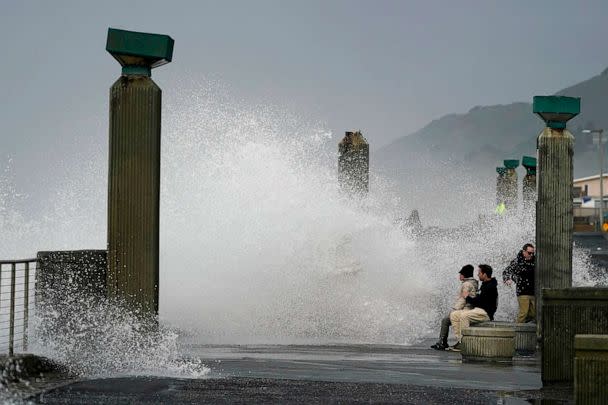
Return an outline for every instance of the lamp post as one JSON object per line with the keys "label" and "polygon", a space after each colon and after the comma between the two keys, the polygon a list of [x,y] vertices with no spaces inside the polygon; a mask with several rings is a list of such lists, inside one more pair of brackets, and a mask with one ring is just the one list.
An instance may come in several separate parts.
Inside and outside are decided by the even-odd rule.
{"label": "lamp post", "polygon": [[599,162],[599,171],[600,193],[599,215],[600,219],[599,223],[600,225],[600,232],[603,232],[603,222],[604,224],[603,209],[604,206],[603,199],[604,194],[603,189],[603,138],[602,140],[603,129],[586,129],[581,132],[588,134],[598,134],[598,140]]}

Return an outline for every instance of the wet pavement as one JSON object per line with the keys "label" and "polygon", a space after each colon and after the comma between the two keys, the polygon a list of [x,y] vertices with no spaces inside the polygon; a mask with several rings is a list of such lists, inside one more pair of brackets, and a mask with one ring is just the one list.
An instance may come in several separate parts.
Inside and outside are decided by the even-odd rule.
{"label": "wet pavement", "polygon": [[75,382],[47,391],[32,398],[35,402],[52,404],[67,403],[105,404],[126,403],[387,403],[486,404],[573,403],[571,388],[542,389],[538,359],[534,357],[517,357],[512,365],[462,363],[460,354],[455,352],[439,352],[428,348],[432,339],[414,346],[354,345],[298,346],[189,346],[185,357],[201,359],[212,370],[205,378],[137,377],[119,377]]}

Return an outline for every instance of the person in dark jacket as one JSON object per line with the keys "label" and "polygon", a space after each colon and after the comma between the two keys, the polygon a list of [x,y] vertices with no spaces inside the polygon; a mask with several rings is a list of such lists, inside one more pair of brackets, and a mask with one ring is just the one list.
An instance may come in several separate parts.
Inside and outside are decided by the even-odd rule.
{"label": "person in dark jacket", "polygon": [[455,351],[460,351],[460,343],[462,339],[462,330],[467,327],[472,323],[475,323],[492,320],[496,311],[498,299],[497,283],[496,279],[492,277],[493,270],[491,266],[486,264],[480,264],[478,267],[478,278],[482,283],[477,295],[473,297],[462,295],[466,302],[472,306],[472,309],[466,309],[451,312],[450,318],[453,329],[457,339],[457,343],[449,349]]}
{"label": "person in dark jacket", "polygon": [[518,254],[516,258],[512,261],[503,272],[502,277],[504,283],[510,285],[514,282],[516,285],[516,294],[519,306],[519,311],[517,317],[517,322],[520,323],[534,321],[536,313],[535,306],[535,287],[534,283],[535,265],[535,249],[532,244],[526,243]]}

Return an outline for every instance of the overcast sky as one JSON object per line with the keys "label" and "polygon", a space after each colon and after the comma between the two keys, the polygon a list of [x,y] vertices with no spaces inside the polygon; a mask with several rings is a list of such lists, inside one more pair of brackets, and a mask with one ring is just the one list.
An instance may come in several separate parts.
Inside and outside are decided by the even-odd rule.
{"label": "overcast sky", "polygon": [[337,1],[319,0],[291,1],[123,1],[46,1],[6,0],[0,1],[0,48],[3,60],[0,66],[0,164],[10,155],[19,181],[45,169],[45,162],[60,164],[64,151],[76,150],[100,136],[107,143],[108,89],[121,72],[118,63],[104,51],[107,27],[168,34],[175,40],[174,62],[153,71],[153,78],[166,94],[176,90],[181,79],[205,80],[211,78],[224,84],[235,96],[253,103],[274,103],[322,123],[338,137],[345,129],[361,128],[374,150],[417,129],[447,113],[468,111],[472,106],[528,101],[536,94],[549,94],[599,73],[608,66],[608,53],[606,49],[608,4],[605,0],[589,1],[429,1]]}

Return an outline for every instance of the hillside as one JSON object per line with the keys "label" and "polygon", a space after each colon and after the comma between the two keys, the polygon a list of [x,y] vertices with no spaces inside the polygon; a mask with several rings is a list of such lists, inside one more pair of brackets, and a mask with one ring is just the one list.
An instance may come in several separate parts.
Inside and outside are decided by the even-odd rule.
{"label": "hillside", "polygon": [[[487,205],[491,199],[496,176],[495,167],[501,165],[504,159],[520,159],[524,155],[536,155],[536,138],[544,126],[542,121],[532,113],[532,103],[517,102],[508,105],[478,106],[463,114],[450,114],[433,121],[415,133],[402,137],[373,153],[372,164],[377,170],[398,182],[401,187],[411,191],[409,203],[419,207],[432,196],[435,200],[438,194],[446,193],[466,204],[475,204],[470,195],[487,195]],[[568,127],[575,137],[574,176],[581,177],[596,174],[598,170],[598,152],[589,135],[580,133],[584,127],[608,128],[608,116],[604,111],[608,103],[608,69],[598,75],[554,94],[581,97],[581,114],[570,122]],[[436,203],[437,210],[445,210],[441,203]],[[525,172],[521,167],[519,172],[522,177]],[[430,179],[421,183],[420,178]]]}

